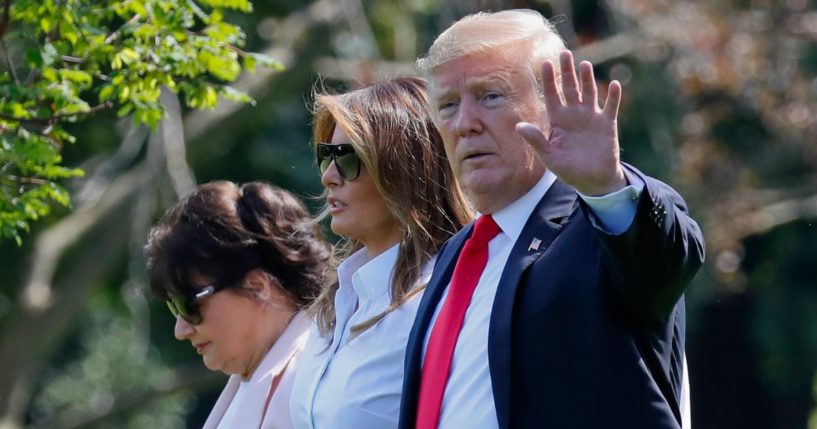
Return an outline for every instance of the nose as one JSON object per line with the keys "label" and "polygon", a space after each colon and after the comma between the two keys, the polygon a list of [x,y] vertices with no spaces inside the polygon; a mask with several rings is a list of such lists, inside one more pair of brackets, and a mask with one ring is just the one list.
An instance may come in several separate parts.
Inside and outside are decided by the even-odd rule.
{"label": "nose", "polygon": [[321,181],[322,185],[326,188],[331,188],[337,186],[341,184],[343,180],[338,171],[336,167],[335,161],[333,160],[328,167],[321,176]]}
{"label": "nose", "polygon": [[455,124],[455,129],[460,138],[475,133],[480,133],[482,130],[482,124],[478,114],[478,107],[476,103],[463,96],[457,109]]}
{"label": "nose", "polygon": [[195,330],[194,326],[189,323],[180,317],[176,317],[176,322],[174,328],[174,335],[176,339],[181,341],[189,338],[193,334]]}

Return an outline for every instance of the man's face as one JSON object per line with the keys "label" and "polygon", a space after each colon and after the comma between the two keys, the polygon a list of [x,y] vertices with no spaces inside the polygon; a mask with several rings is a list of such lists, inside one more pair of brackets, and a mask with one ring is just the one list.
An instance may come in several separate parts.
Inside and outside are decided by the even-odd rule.
{"label": "man's face", "polygon": [[475,207],[482,213],[493,213],[503,208],[529,191],[544,173],[545,167],[536,157],[533,149],[515,130],[515,126],[520,120],[537,125],[547,133],[544,106],[538,102],[539,95],[533,82],[530,70],[517,52],[505,49],[501,52],[475,54],[448,61],[433,72],[431,78],[431,107],[445,144],[445,150],[454,172]]}

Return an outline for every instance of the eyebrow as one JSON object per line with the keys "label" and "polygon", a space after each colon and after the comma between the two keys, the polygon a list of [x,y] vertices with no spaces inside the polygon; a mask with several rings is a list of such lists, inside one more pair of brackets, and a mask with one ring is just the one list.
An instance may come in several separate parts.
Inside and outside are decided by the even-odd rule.
{"label": "eyebrow", "polygon": [[[488,87],[497,87],[509,92],[512,90],[512,86],[509,84],[510,80],[510,73],[506,71],[497,71],[485,76],[474,77],[468,79],[465,84],[465,89],[470,91],[477,90],[482,90]],[[432,90],[432,100],[443,100],[451,97],[455,93],[459,92],[459,85],[456,85],[447,89],[435,97]],[[440,88],[436,85],[435,83],[435,88]]]}

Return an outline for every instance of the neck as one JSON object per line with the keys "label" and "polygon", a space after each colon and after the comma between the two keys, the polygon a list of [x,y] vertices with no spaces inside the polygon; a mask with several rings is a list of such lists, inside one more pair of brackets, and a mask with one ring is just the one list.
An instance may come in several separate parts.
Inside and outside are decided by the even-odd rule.
{"label": "neck", "polygon": [[260,363],[269,351],[272,346],[271,344],[268,348],[264,349],[260,349],[255,352],[252,357],[249,363],[247,368],[242,372],[241,376],[244,381],[251,379],[255,371],[258,367]]}
{"label": "neck", "polygon": [[398,243],[399,243],[402,237],[398,234],[392,237],[386,237],[380,240],[363,242],[362,244],[369,254],[370,258],[374,258],[378,256]]}
{"label": "neck", "polygon": [[534,188],[541,179],[547,170],[538,168],[527,175],[523,180],[510,184],[502,189],[501,192],[494,192],[482,194],[478,194],[466,189],[466,194],[476,210],[482,214],[493,214],[505,208],[524,196]]}
{"label": "neck", "polygon": [[[240,374],[244,380],[249,380],[253,375],[260,364],[275,344],[281,337],[296,313],[294,309],[292,314],[286,318],[286,322],[282,326],[274,320],[258,321],[263,326],[268,326],[265,337],[259,343],[259,347],[254,350],[247,365],[246,369]],[[270,311],[284,311],[282,310],[267,310]]]}

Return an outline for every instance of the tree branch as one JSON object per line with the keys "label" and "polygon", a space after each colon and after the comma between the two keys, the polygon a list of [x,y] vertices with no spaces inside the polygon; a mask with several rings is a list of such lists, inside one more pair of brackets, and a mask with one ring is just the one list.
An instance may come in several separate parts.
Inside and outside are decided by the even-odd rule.
{"label": "tree branch", "polygon": [[194,189],[196,182],[193,172],[186,160],[186,151],[181,107],[177,95],[166,88],[163,88],[161,96],[162,103],[165,107],[166,117],[160,124],[160,131],[164,149],[165,167],[178,198],[182,197]]}
{"label": "tree branch", "polygon": [[366,10],[360,0],[340,0],[341,9],[349,29],[352,33],[358,36],[360,40],[364,40],[371,50],[369,58],[374,58],[378,59],[382,58],[374,34],[366,14]]}
{"label": "tree branch", "polygon": [[59,58],[64,62],[76,64],[81,64],[85,61],[83,60],[85,59],[67,55],[63,55]]}
{"label": "tree branch", "polygon": [[27,118],[23,118],[15,117],[10,115],[0,114],[0,119],[19,122],[28,122],[48,124],[56,120],[74,117],[81,115],[91,115],[106,109],[112,108],[115,105],[110,100],[90,108],[89,111],[73,113],[60,113],[49,117]]}
{"label": "tree branch", "polygon": [[574,51],[576,60],[587,60],[597,65],[611,61],[629,55],[640,47],[641,36],[639,31],[628,33],[620,33],[587,45],[578,48]]}
{"label": "tree branch", "polygon": [[[92,236],[98,245],[114,253],[133,242],[132,235],[110,220],[133,216],[140,196],[150,198],[152,194],[145,189],[154,189],[164,162],[164,149],[160,138],[154,138],[148,148],[146,159],[106,184],[98,198],[91,199],[68,216],[37,236],[29,276],[21,291],[16,312],[0,336],[0,400],[0,428],[13,427],[20,422],[31,395],[32,377],[44,363],[43,359],[58,343],[80,315],[88,293],[116,262],[116,258],[105,258],[101,262],[94,246],[79,246],[78,242]],[[56,273],[66,251],[75,246],[83,250],[74,253],[71,264],[57,278]],[[142,135],[140,126],[129,139]]]}
{"label": "tree branch", "polygon": [[736,214],[729,214],[729,222],[725,223],[721,222],[723,218],[723,211],[715,209],[709,215],[710,220],[707,225],[721,225],[712,229],[707,233],[712,248],[717,249],[727,247],[732,243],[739,242],[749,237],[767,232],[777,227],[800,220],[809,219],[817,219],[817,193],[806,197],[799,197],[781,198],[773,202],[757,207],[753,207]]}
{"label": "tree branch", "polygon": [[30,398],[31,376],[43,364],[42,360],[62,338],[80,314],[89,292],[116,262],[115,258],[100,258],[94,247],[88,247],[74,255],[77,259],[55,280],[55,273],[65,251],[89,234],[94,232],[94,240],[110,252],[114,252],[126,245],[129,235],[110,219],[120,219],[129,213],[133,195],[146,184],[141,165],[113,181],[100,200],[88,207],[80,208],[37,236],[28,278],[20,293],[20,301],[13,316],[9,318],[0,338],[0,400],[0,426],[13,424],[20,421]]}
{"label": "tree branch", "polygon": [[572,8],[570,0],[551,0],[550,3],[553,9],[554,17],[550,21],[555,23],[560,24],[561,32],[565,41],[569,47],[577,45],[578,39],[573,26],[573,17]]}
{"label": "tree branch", "polygon": [[6,175],[2,178],[6,178],[12,181],[16,184],[26,184],[41,185],[48,184],[50,181],[39,178],[33,177],[21,177],[13,175]]}
{"label": "tree branch", "polygon": [[0,39],[3,39],[9,27],[10,21],[10,8],[13,0],[4,0],[2,18],[0,18]]}
{"label": "tree branch", "polygon": [[81,169],[86,172],[86,178],[73,197],[76,206],[83,207],[94,204],[109,186],[112,180],[126,170],[128,166],[133,165],[148,138],[149,132],[146,126],[134,126],[128,118],[120,121],[125,124],[126,129],[121,133],[124,137],[116,152],[111,156],[101,161],[97,158],[80,165]]}
{"label": "tree branch", "polygon": [[167,396],[185,390],[191,390],[198,392],[214,388],[224,382],[224,375],[217,372],[207,371],[197,368],[184,367],[176,370],[174,381],[168,385],[161,386],[136,394],[128,394],[125,388],[126,394],[114,399],[114,403],[110,410],[100,415],[76,415],[65,412],[48,421],[35,424],[29,429],[41,429],[59,427],[66,429],[77,429],[98,427],[102,423],[118,416],[131,414],[134,410],[143,409],[151,402],[162,399]]}
{"label": "tree branch", "polygon": [[15,85],[20,85],[19,77],[18,76],[14,65],[8,52],[8,49],[4,40],[0,39],[0,46],[3,50],[3,55],[14,81]]}
{"label": "tree branch", "polygon": [[104,42],[106,44],[110,44],[114,41],[119,38],[121,34],[120,30],[126,26],[138,21],[141,17],[138,13],[129,20],[118,29],[113,32],[107,36]]}

